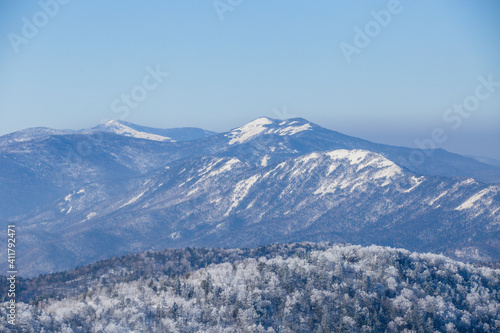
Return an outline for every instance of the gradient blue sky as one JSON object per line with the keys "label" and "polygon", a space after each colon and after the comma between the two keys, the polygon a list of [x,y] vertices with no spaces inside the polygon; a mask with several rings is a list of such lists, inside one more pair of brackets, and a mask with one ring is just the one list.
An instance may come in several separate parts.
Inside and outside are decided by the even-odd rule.
{"label": "gradient blue sky", "polygon": [[16,54],[9,40],[9,32],[22,36],[23,16],[31,22],[41,8],[38,2],[6,0],[0,3],[0,135],[28,127],[41,126],[76,129],[96,126],[102,119],[124,116],[111,110],[113,101],[142,83],[147,66],[159,67],[170,75],[123,119],[135,123],[157,127],[197,126],[216,131],[226,131],[261,116],[279,117],[289,115],[303,117],[325,127],[378,142],[415,147],[414,141],[429,138],[434,128],[443,128],[449,138],[438,146],[454,152],[500,158],[500,86],[478,108],[455,129],[442,118],[448,108],[474,94],[480,75],[500,81],[500,2],[471,0],[421,1],[400,0],[401,12],[392,16],[391,22],[347,63],[339,46],[343,42],[353,44],[356,26],[362,29],[372,20],[371,12],[386,9],[389,1],[305,0],[243,1],[220,20],[211,0],[197,1],[174,0],[168,1],[73,1],[60,6],[59,10]]}

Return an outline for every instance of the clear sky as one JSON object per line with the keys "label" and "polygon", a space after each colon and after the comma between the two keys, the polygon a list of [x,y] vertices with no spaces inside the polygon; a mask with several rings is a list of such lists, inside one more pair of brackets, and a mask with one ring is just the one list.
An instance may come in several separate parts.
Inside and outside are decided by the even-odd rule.
{"label": "clear sky", "polygon": [[[279,117],[300,116],[325,127],[378,142],[415,147],[415,140],[432,139],[431,133],[437,128],[443,128],[447,138],[435,145],[454,152],[500,158],[500,82],[500,46],[500,2],[481,0],[364,1],[332,0],[228,0],[98,1],[60,0],[24,1],[5,0],[0,2],[0,135],[28,127],[42,126],[75,129],[93,127],[104,119],[118,118],[139,124],[162,128],[194,126],[216,131],[226,131],[261,116]],[[452,110],[453,105],[464,103],[470,111]]]}

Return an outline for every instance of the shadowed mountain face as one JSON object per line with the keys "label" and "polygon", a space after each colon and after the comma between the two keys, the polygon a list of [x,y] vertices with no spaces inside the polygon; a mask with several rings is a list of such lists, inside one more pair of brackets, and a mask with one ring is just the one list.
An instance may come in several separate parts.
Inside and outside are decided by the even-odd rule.
{"label": "shadowed mountain face", "polygon": [[468,260],[500,260],[500,185],[490,184],[500,179],[500,169],[475,160],[441,150],[428,151],[422,164],[414,165],[405,163],[413,149],[376,144],[326,129],[300,118],[285,120],[259,119],[220,135],[194,128],[165,130],[147,128],[125,122],[113,121],[94,128],[73,133],[50,130],[27,130],[0,137],[0,216],[3,226],[13,222],[18,226],[20,274],[27,275],[66,269],[110,256],[166,247],[201,246],[245,247],[284,241],[335,241],[404,247],[411,250],[441,252],[456,258]]}

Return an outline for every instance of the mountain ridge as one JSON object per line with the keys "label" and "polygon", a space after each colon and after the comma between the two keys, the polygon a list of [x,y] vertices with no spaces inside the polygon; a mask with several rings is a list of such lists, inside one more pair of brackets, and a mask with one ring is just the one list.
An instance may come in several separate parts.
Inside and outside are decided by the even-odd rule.
{"label": "mountain ridge", "polygon": [[[58,134],[0,146],[0,184],[4,185],[0,191],[2,222],[17,224],[22,233],[24,272],[29,275],[64,269],[112,256],[150,249],[191,246],[255,246],[275,242],[304,241],[332,241],[405,247],[414,251],[431,251],[464,260],[499,260],[500,185],[483,183],[472,178],[425,174],[411,170],[397,161],[396,157],[410,150],[376,144],[326,129],[300,118],[285,120],[259,118],[249,123],[226,132],[186,141],[161,141],[95,130],[89,133]],[[88,142],[91,148],[84,154],[77,151],[82,142]],[[451,168],[456,159],[440,161]],[[6,188],[15,188],[14,194]]]}

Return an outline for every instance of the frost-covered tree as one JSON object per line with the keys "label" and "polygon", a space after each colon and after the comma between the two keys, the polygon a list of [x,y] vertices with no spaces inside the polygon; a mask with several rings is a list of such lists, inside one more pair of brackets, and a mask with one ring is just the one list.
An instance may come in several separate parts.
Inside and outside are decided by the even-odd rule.
{"label": "frost-covered tree", "polygon": [[[451,260],[439,255],[413,253],[404,250],[370,246],[336,245],[301,243],[281,245],[272,245],[255,249],[242,250],[192,249],[177,250],[178,257],[151,252],[128,259],[114,259],[105,270],[106,280],[99,278],[94,286],[87,288],[76,286],[75,290],[85,290],[78,293],[60,291],[63,279],[56,275],[25,282],[34,286],[38,283],[49,290],[56,297],[40,296],[18,304],[18,326],[13,327],[5,322],[6,308],[1,308],[0,331],[5,332],[244,332],[431,332],[500,332],[500,270],[476,267]],[[152,267],[140,265],[135,258],[143,258]],[[73,277],[75,273],[67,272],[65,278]],[[175,268],[172,262],[185,268]],[[163,270],[168,266],[170,275]],[[127,265],[130,259],[135,265]]]}

